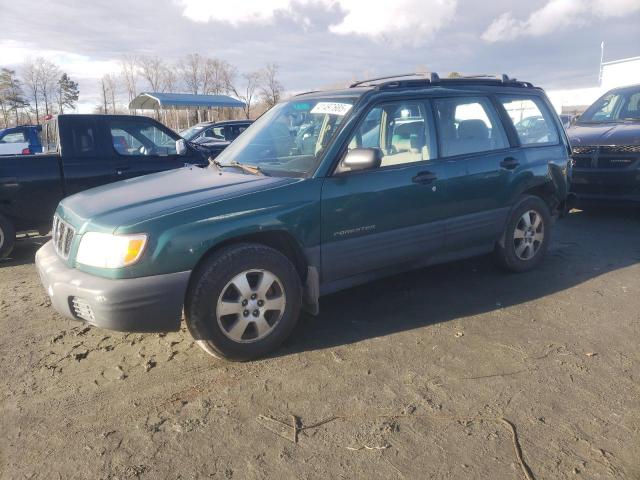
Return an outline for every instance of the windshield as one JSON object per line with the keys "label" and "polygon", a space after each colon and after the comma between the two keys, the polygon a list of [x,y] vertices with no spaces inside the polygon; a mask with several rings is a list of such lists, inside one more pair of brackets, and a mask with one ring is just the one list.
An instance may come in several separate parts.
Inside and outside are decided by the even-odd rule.
{"label": "windshield", "polygon": [[268,174],[300,176],[307,176],[313,173],[324,152],[355,102],[356,98],[343,98],[337,99],[326,98],[322,99],[294,100],[276,105],[261,117],[216,158],[223,165],[235,162],[258,167]]}
{"label": "windshield", "polygon": [[636,89],[630,89],[608,93],[599,99],[583,113],[579,119],[578,123],[612,123],[628,121],[640,121],[640,87]]}
{"label": "windshield", "polygon": [[193,140],[193,138],[199,134],[205,127],[206,126],[194,126],[180,132],[180,136],[185,139],[189,141]]}

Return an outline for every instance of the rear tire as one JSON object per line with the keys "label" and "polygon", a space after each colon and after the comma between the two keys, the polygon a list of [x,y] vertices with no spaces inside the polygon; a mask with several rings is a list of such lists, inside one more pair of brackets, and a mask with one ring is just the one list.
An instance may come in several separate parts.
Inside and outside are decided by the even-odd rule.
{"label": "rear tire", "polygon": [[185,317],[187,326],[196,343],[204,350],[215,357],[238,361],[244,361],[263,356],[279,347],[289,335],[297,322],[301,305],[301,280],[295,268],[286,256],[274,249],[260,244],[243,243],[224,248],[207,259],[194,271],[185,303]]}
{"label": "rear tire", "polygon": [[530,270],[538,266],[544,257],[549,245],[552,223],[549,207],[541,198],[534,196],[526,196],[513,208],[506,224],[502,238],[495,248],[495,256],[499,265],[506,270],[513,272],[522,272]]}
{"label": "rear tire", "polygon": [[12,251],[14,247],[15,243],[15,237],[16,233],[13,224],[4,216],[0,215],[0,259],[6,258]]}

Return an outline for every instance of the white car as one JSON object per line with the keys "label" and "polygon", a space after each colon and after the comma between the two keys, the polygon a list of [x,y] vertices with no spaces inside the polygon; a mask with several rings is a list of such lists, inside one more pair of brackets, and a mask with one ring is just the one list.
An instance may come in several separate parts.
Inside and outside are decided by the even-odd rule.
{"label": "white car", "polygon": [[29,145],[28,141],[25,141],[25,135],[21,132],[12,132],[6,134],[0,138],[0,155],[12,155],[27,154],[31,153],[29,149]]}

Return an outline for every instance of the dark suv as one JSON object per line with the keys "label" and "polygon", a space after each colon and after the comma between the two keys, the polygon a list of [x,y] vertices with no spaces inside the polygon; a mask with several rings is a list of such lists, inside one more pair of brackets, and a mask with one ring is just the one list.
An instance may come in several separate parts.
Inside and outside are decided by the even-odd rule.
{"label": "dark suv", "polygon": [[640,85],[611,90],[601,97],[580,116],[577,121],[567,132],[571,142],[574,162],[571,190],[576,194],[581,205],[604,202],[617,201],[640,203]]}
{"label": "dark suv", "polygon": [[[320,296],[390,274],[441,262],[494,252],[497,261],[509,271],[522,272],[540,264],[549,244],[553,217],[563,213],[568,193],[569,145],[560,122],[542,90],[504,76],[442,79],[435,74],[394,77],[358,82],[347,89],[302,94],[273,107],[205,169],[191,167],[147,176],[83,192],[61,201],[54,219],[53,239],[37,252],[36,264],[54,307],[66,316],[114,330],[159,332],[179,329],[182,313],[196,342],[209,353],[232,359],[247,359],[266,354],[278,346],[291,332],[302,308],[317,314]],[[542,119],[533,136],[519,133],[515,125],[531,115]]]}

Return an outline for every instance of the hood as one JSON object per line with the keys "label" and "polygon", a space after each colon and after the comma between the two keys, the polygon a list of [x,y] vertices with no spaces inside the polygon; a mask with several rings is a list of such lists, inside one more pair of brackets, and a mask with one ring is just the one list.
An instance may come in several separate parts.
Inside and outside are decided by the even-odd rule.
{"label": "hood", "polygon": [[597,146],[620,145],[640,145],[640,123],[620,123],[618,124],[606,123],[600,124],[577,124],[569,128],[567,132],[572,146]]}
{"label": "hood", "polygon": [[185,167],[176,170],[172,170],[126,180],[88,190],[66,198],[60,203],[59,212],[64,219],[83,229],[89,221],[107,231],[162,215],[259,191],[294,182],[299,179],[293,178],[258,176],[237,172],[227,169],[222,172],[214,168]]}

